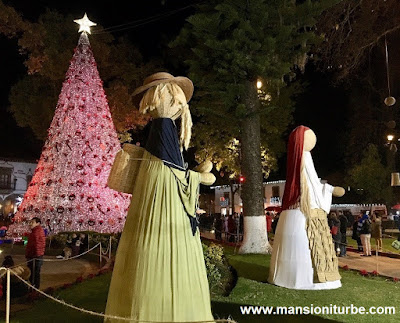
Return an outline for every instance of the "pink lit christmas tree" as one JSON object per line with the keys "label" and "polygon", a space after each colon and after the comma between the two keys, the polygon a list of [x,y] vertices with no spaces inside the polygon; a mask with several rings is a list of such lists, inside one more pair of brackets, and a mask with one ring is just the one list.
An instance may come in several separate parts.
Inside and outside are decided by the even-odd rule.
{"label": "pink lit christmas tree", "polygon": [[87,34],[91,22],[85,17],[77,21],[80,25],[81,35],[66,75],[52,122],[48,131],[48,137],[31,182],[15,217],[15,223],[9,227],[9,235],[20,236],[29,230],[27,221],[36,216],[42,220],[42,224],[52,235],[61,231],[81,231],[118,232],[122,231],[131,196],[108,188],[107,181],[114,158],[119,149],[120,145],[110,112],[106,97]]}

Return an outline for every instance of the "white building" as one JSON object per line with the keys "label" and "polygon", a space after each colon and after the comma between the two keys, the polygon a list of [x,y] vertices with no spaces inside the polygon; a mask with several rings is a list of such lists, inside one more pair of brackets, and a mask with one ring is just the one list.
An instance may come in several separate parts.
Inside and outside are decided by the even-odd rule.
{"label": "white building", "polygon": [[10,213],[15,213],[19,204],[20,204],[34,173],[37,163],[14,159],[4,158],[0,158],[0,215],[7,215]]}
{"label": "white building", "polygon": [[[239,213],[243,212],[242,205],[242,201],[240,197],[240,184],[233,184],[232,186],[228,185],[218,186],[213,187],[215,194],[214,212],[224,214],[222,215],[229,214],[235,212]],[[280,180],[278,181],[272,181],[264,183],[263,182],[264,208],[277,206],[281,205],[285,184],[285,180]],[[234,209],[232,212],[232,194],[234,199]]]}

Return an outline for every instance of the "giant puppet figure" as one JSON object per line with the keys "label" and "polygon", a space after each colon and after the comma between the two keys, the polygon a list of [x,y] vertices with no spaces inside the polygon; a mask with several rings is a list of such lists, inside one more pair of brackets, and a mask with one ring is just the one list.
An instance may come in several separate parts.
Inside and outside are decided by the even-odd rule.
{"label": "giant puppet figure", "polygon": [[[210,173],[212,166],[211,162],[202,163],[196,171],[188,170],[182,157],[182,148],[187,149],[190,139],[192,123],[188,103],[193,93],[193,83],[187,77],[175,77],[168,73],[161,72],[152,75],[145,79],[144,84],[133,92],[142,113],[149,113],[153,119],[145,149],[131,146],[127,151],[142,151],[130,161],[136,170],[132,194],[132,200],[118,248],[106,308],[106,322],[127,322],[109,317],[114,316],[130,318],[132,322],[153,321],[158,322],[213,321],[207,276],[201,243],[195,215],[200,183],[210,185],[215,181],[215,176]],[[181,116],[181,130],[179,138],[175,121]]]}
{"label": "giant puppet figure", "polygon": [[326,214],[329,213],[332,200],[332,196],[343,196],[345,192],[342,187],[334,187],[326,183],[322,184],[315,170],[311,154],[316,142],[316,136],[312,130],[304,126],[299,126],[292,131],[289,138],[286,183],[283,197],[282,210],[275,234],[268,281],[273,284],[292,289],[332,289],[342,287],[338,270],[338,261],[336,256]]}

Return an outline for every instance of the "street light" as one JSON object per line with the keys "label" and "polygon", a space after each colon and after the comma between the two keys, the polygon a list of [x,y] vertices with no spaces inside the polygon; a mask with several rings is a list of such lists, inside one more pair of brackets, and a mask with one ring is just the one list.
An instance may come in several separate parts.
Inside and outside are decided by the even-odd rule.
{"label": "street light", "polygon": [[391,134],[387,135],[387,137],[388,141],[392,141],[394,139],[394,135]]}
{"label": "street light", "polygon": [[261,89],[262,85],[262,81],[261,80],[257,80],[256,87],[257,85],[257,89]]}

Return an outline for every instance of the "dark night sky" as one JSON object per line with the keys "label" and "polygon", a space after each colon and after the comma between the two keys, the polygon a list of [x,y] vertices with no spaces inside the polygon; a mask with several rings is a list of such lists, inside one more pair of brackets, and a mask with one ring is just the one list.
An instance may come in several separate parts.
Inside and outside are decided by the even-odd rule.
{"label": "dark night sky", "polygon": [[[186,17],[193,13],[193,8],[189,5],[199,1],[182,0],[166,1],[164,5],[161,0],[150,0],[143,2],[125,0],[108,2],[92,1],[66,1],[42,0],[38,1],[22,0],[3,1],[7,4],[11,5],[27,19],[34,20],[48,7],[65,14],[71,14],[78,19],[86,12],[91,20],[100,24],[105,28],[135,21],[182,8],[173,14],[135,28],[113,33],[116,37],[127,34],[145,56],[158,56],[160,40],[166,37],[172,38],[179,30],[183,24]],[[302,124],[308,126],[314,130],[318,139],[317,145],[313,153],[317,172],[320,168],[319,176],[323,176],[335,170],[340,164],[339,157],[340,143],[335,140],[335,130],[344,126],[345,105],[346,98],[342,90],[331,87],[328,79],[322,75],[312,72],[310,68],[303,78],[309,85],[304,93],[298,98],[297,109],[295,115],[295,126]],[[0,118],[7,121],[0,123],[0,140],[1,150],[8,151],[9,156],[38,159],[41,151],[41,144],[33,139],[30,130],[18,128],[12,116],[6,111],[8,92],[11,86],[25,71],[23,64],[23,58],[17,54],[16,40],[9,40],[0,35],[0,42],[2,50],[1,70],[6,72],[0,75]],[[280,170],[272,174],[271,179],[283,179],[285,172],[285,162],[284,157],[280,161]]]}

